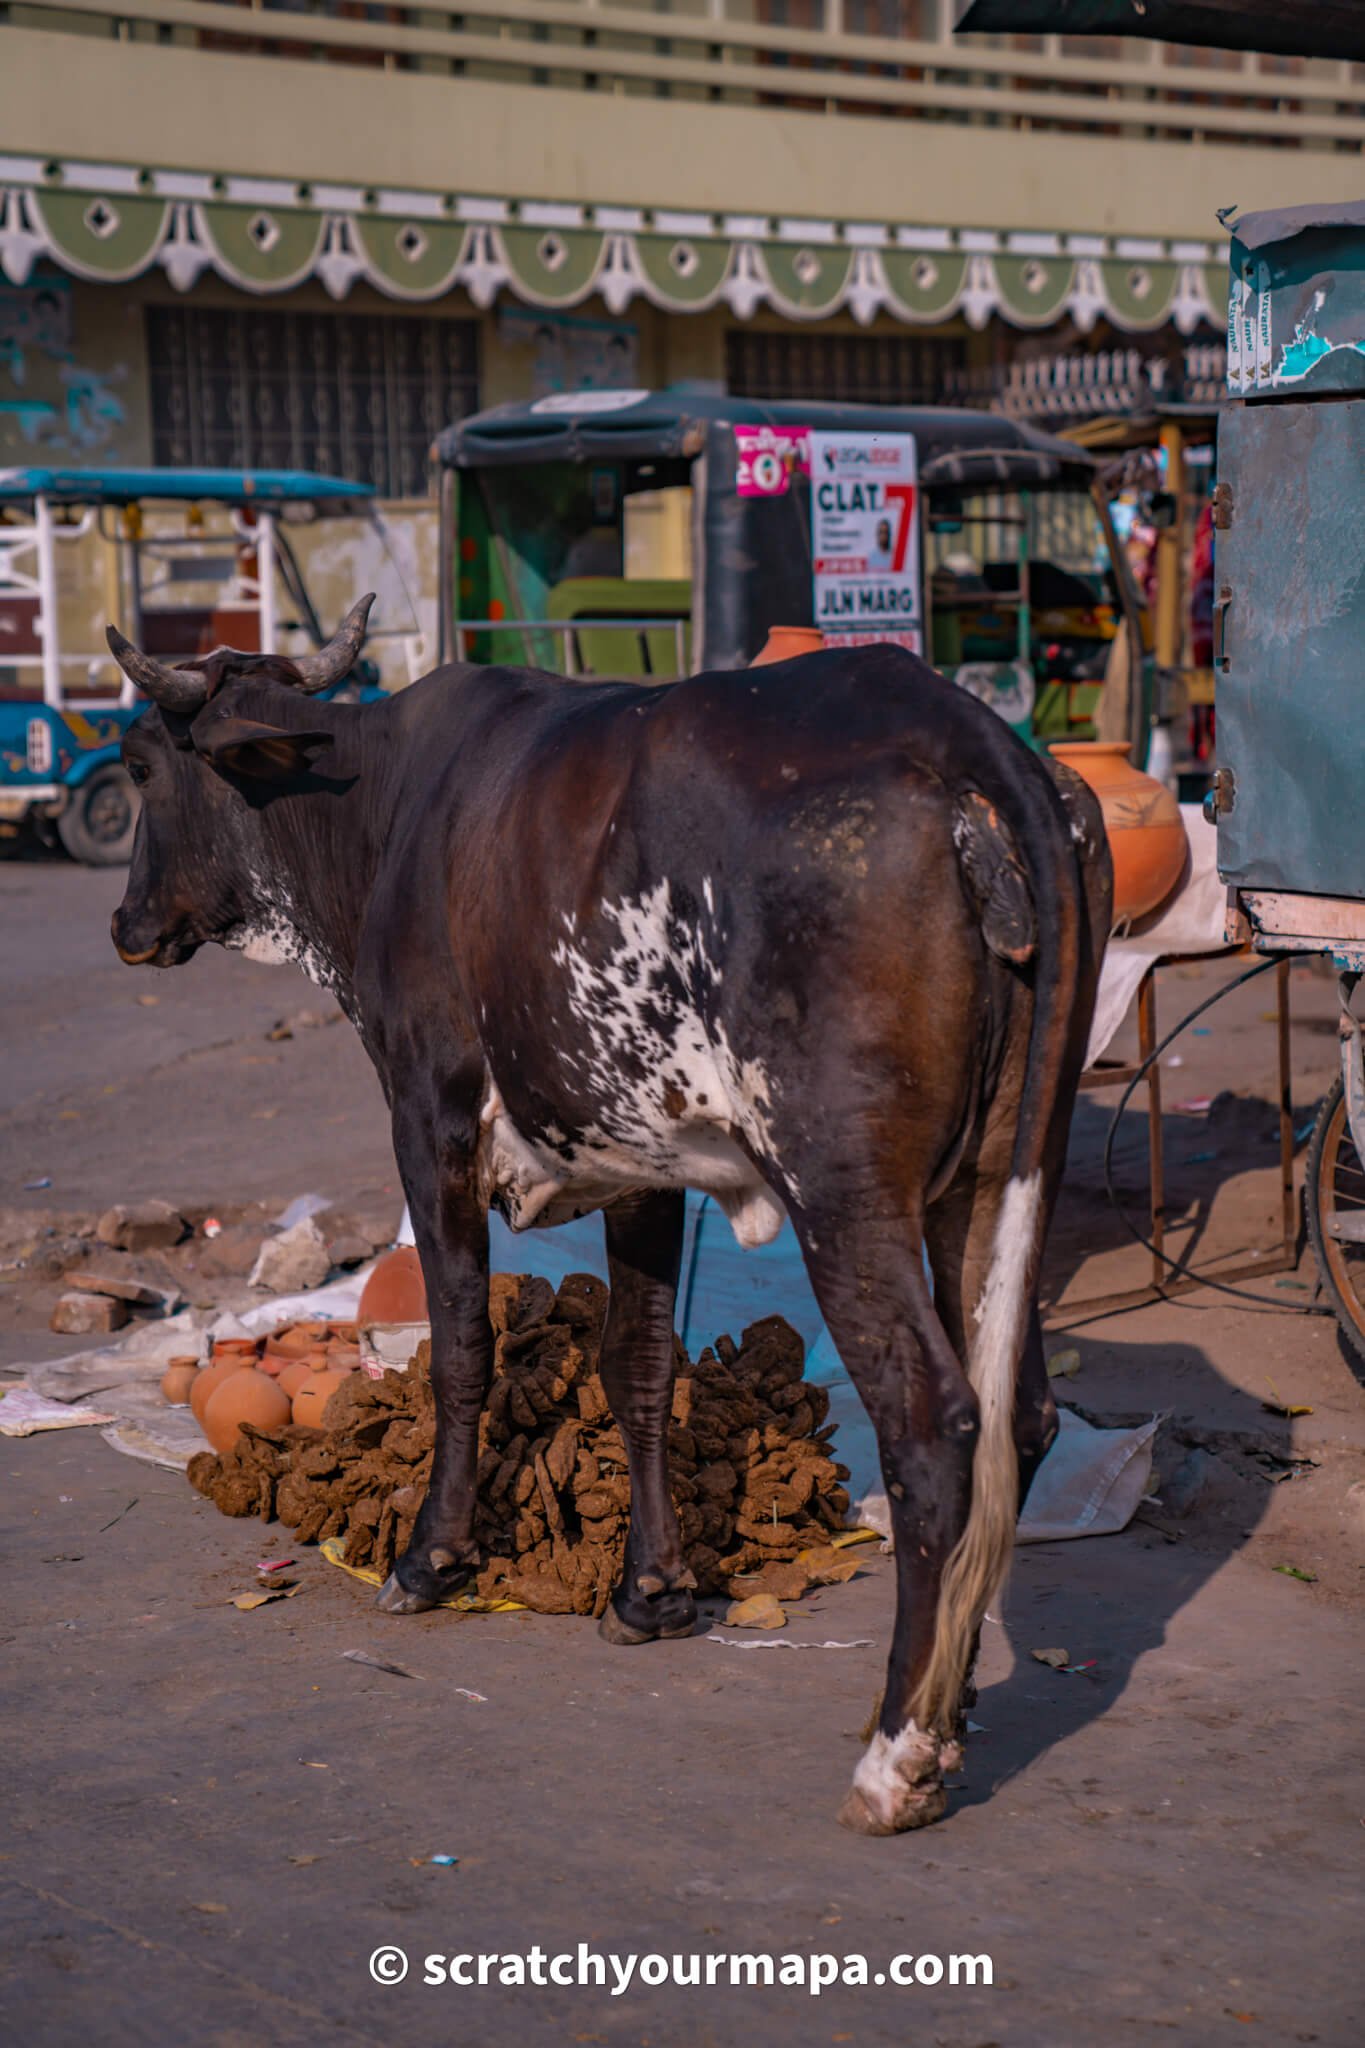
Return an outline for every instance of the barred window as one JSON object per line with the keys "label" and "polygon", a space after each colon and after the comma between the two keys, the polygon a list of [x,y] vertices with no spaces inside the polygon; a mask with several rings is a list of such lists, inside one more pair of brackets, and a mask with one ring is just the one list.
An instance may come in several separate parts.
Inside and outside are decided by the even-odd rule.
{"label": "barred window", "polygon": [[869,336],[815,334],[731,329],[726,338],[726,384],[730,395],[762,399],[800,399],[860,403],[915,404],[952,402],[946,395],[951,373],[966,366],[966,338],[903,335]]}
{"label": "barred window", "polygon": [[160,465],[313,470],[369,484],[381,498],[420,497],[431,489],[428,451],[434,435],[444,426],[478,407],[478,334],[476,322],[384,314],[316,313],[170,306],[147,309],[154,461]]}

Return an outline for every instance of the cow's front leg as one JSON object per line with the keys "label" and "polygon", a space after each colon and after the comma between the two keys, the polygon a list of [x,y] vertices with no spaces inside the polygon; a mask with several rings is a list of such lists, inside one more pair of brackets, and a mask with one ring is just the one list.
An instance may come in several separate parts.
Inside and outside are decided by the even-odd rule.
{"label": "cow's front leg", "polygon": [[430,1608],[467,1581],[478,1558],[473,1531],[478,1428],[492,1373],[493,1347],[488,1312],[488,1216],[474,1189],[472,1146],[460,1142],[467,1134],[447,1130],[440,1157],[430,1157],[431,1125],[395,1113],[395,1147],[403,1175],[425,1279],[431,1323],[430,1375],[435,1405],[435,1435],[431,1478],[408,1545],[378,1596],[376,1605],[388,1613],[407,1614]]}
{"label": "cow's front leg", "polygon": [[669,1489],[667,1453],[675,1366],[673,1344],[674,1316],[683,1237],[685,1194],[670,1190],[632,1197],[605,1212],[611,1295],[599,1364],[603,1385],[626,1447],[631,1491],[631,1515],[622,1576],[599,1627],[605,1639],[618,1646],[689,1635],[695,1626],[694,1578],[684,1564],[678,1520]]}

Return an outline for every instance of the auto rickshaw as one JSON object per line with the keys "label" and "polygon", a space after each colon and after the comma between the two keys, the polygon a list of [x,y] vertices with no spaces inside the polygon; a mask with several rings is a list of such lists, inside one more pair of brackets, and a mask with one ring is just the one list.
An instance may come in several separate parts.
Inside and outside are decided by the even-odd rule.
{"label": "auto rickshaw", "polygon": [[[250,652],[276,648],[280,632],[299,628],[315,646],[327,639],[289,538],[290,526],[334,514],[370,514],[371,492],[362,484],[303,472],[136,469],[0,469],[0,830],[12,836],[28,825],[56,837],[72,857],[91,866],[124,863],[131,852],[138,802],[118,756],[123,732],[144,706],[107,651],[94,621],[117,617],[137,644],[162,659],[187,659],[225,643]],[[339,688],[375,694],[373,664],[364,663]],[[73,617],[85,617],[84,644],[69,644]],[[101,555],[79,547],[92,534],[107,543]]]}
{"label": "auto rickshaw", "polygon": [[[1229,887],[1227,935],[1276,960],[1325,955],[1339,973],[1342,1072],[1319,1110],[1306,1162],[1304,1214],[1323,1283],[1357,1363],[1365,1362],[1365,1033],[1358,996],[1365,974],[1365,836],[1359,823],[1365,784],[1359,704],[1362,635],[1365,631],[1365,522],[1361,516],[1361,477],[1365,462],[1365,206],[1360,200],[1259,211],[1231,221],[1227,339],[1228,401],[1220,416],[1213,501],[1214,583],[1212,659],[1217,717],[1217,768],[1203,805],[1218,834],[1218,873]],[[1356,63],[1365,59],[1365,16],[1359,6],[1285,8],[1278,0],[1242,0],[1238,7],[1192,6],[1170,0],[974,0],[957,22],[958,33],[1033,34],[1085,31]]]}
{"label": "auto rickshaw", "polygon": [[778,628],[821,629],[827,645],[896,639],[979,696],[1033,743],[1093,737],[1096,710],[1118,638],[1129,640],[1131,736],[1138,762],[1145,760],[1151,713],[1150,664],[1143,611],[1090,456],[1074,445],[997,415],[958,410],[758,401],[679,389],[659,392],[591,390],[502,405],[454,424],[440,436],[442,657],[522,663],[573,676],[665,681],[699,670],[743,669]]}

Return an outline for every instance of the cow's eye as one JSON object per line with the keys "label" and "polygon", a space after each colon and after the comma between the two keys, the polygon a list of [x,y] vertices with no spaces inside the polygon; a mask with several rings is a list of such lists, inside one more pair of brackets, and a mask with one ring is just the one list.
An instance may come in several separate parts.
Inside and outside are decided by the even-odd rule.
{"label": "cow's eye", "polygon": [[140,787],[146,784],[150,775],[150,766],[146,762],[134,759],[127,763],[127,772],[134,785]]}

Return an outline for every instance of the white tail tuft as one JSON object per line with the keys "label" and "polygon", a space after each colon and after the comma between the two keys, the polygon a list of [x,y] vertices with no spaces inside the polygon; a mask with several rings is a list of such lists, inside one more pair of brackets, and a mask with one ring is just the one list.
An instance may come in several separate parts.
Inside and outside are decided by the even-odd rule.
{"label": "white tail tuft", "polygon": [[932,1650],[911,1706],[921,1728],[952,1729],[975,1637],[984,1611],[1008,1572],[1018,1511],[1018,1469],[1013,1427],[1017,1369],[1022,1350],[1029,1296],[1035,1272],[1042,1192],[1040,1172],[1008,1182],[998,1215],[990,1269],[974,1316],[979,1330],[970,1351],[969,1376],[980,1403],[980,1432],[974,1456],[971,1504],[967,1524],[943,1570]]}

